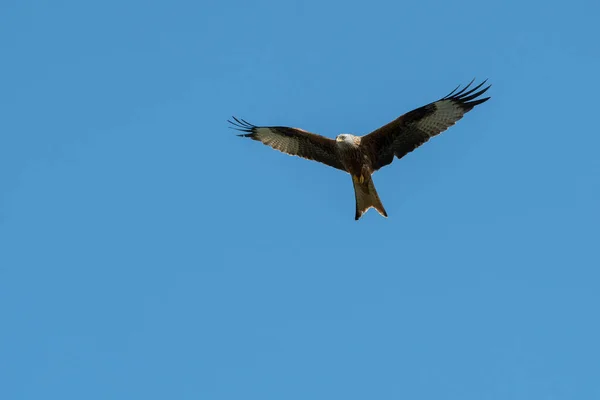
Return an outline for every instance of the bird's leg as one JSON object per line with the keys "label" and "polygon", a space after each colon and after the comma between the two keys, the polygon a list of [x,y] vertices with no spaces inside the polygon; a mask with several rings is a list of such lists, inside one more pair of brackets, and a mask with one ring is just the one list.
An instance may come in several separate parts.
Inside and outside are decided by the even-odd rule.
{"label": "bird's leg", "polygon": [[[371,171],[370,170],[367,166],[367,164],[366,164],[362,166],[360,173],[359,180],[360,184],[364,184],[364,182],[369,180],[371,175]],[[369,160],[364,160],[367,161]]]}

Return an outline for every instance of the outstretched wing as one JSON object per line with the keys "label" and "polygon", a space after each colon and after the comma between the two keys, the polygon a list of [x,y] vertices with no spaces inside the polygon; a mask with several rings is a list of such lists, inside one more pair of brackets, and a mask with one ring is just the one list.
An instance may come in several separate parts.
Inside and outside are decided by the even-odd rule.
{"label": "outstretched wing", "polygon": [[487,101],[490,97],[477,99],[489,89],[490,85],[478,91],[486,81],[467,91],[473,81],[456,93],[460,86],[444,97],[439,100],[409,112],[384,126],[363,137],[361,143],[369,152],[374,170],[378,169],[391,163],[395,155],[399,159],[450,127],[463,117],[470,110],[477,105]]}
{"label": "outstretched wing", "polygon": [[251,124],[244,120],[233,117],[233,121],[227,121],[237,130],[245,133],[238,136],[251,138],[282,152],[288,154],[320,162],[330,166],[342,170],[346,171],[337,154],[335,141],[331,139],[296,128],[276,126],[272,127],[259,127]]}

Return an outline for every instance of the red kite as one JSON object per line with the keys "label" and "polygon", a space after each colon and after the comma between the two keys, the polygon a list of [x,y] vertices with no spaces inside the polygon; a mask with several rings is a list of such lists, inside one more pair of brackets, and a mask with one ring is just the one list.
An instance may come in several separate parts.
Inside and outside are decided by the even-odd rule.
{"label": "red kite", "polygon": [[372,206],[383,216],[388,217],[373,183],[372,174],[379,169],[391,163],[395,156],[399,159],[450,127],[476,106],[486,101],[491,97],[479,98],[491,85],[479,90],[488,80],[467,91],[473,81],[457,93],[460,86],[439,100],[404,114],[395,120],[365,136],[356,136],[349,134],[339,134],[335,140],[296,128],[278,126],[264,127],[255,126],[242,119],[233,117],[234,121],[228,121],[235,129],[246,133],[237,136],[251,138],[282,152],[323,163],[351,174],[355,192],[356,209],[355,220],[359,219]]}

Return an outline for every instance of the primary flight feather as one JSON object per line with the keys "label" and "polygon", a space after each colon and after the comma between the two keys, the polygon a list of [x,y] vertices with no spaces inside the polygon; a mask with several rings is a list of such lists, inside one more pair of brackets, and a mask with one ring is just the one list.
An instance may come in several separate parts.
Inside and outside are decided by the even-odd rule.
{"label": "primary flight feather", "polygon": [[348,134],[339,134],[335,140],[299,129],[281,126],[260,127],[234,117],[230,122],[234,128],[245,133],[237,136],[247,137],[261,142],[281,152],[320,162],[349,173],[352,177],[355,193],[356,209],[355,220],[359,219],[372,206],[383,216],[388,217],[372,181],[372,174],[379,169],[391,163],[395,156],[399,159],[450,127],[476,106],[487,101],[490,97],[480,98],[492,85],[482,88],[487,80],[469,90],[473,81],[459,91],[459,86],[446,96],[436,101],[411,111],[365,136],[356,136]]}

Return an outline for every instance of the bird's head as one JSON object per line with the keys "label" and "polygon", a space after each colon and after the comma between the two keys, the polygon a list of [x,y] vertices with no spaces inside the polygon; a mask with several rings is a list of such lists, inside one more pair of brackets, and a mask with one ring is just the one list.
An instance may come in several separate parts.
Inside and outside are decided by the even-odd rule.
{"label": "bird's head", "polygon": [[357,145],[355,136],[350,134],[341,134],[336,137],[336,142],[338,145],[342,145],[353,146]]}

